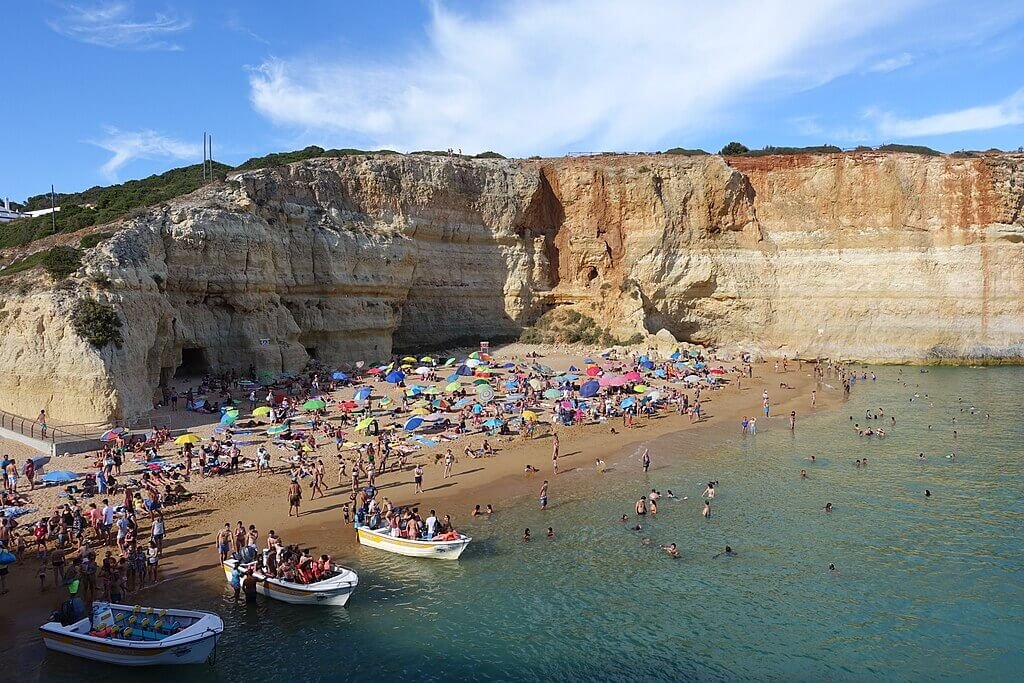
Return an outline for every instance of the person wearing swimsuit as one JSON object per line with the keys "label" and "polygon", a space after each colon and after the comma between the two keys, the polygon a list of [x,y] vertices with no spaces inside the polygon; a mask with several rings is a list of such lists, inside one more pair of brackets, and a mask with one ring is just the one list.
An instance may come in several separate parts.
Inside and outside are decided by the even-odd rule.
{"label": "person wearing swimsuit", "polygon": [[642,516],[647,515],[646,502],[646,498],[639,498],[635,506],[635,511],[637,515]]}

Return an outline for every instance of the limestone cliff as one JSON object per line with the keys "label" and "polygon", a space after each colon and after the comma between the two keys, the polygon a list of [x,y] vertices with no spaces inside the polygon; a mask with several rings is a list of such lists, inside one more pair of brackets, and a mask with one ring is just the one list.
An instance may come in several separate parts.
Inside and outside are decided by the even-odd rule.
{"label": "limestone cliff", "polygon": [[[772,354],[825,355],[884,361],[1020,361],[1024,352],[1024,158],[1016,154],[963,158],[862,153],[744,158],[653,156],[613,156],[536,160],[469,160],[415,155],[368,156],[315,160],[239,174],[120,224],[115,236],[89,251],[77,276],[54,292],[42,274],[6,289],[0,357],[0,408],[34,416],[42,406],[62,422],[122,419],[147,411],[158,387],[182,369],[229,367],[299,371],[312,355],[331,363],[388,357],[393,348],[429,348],[468,340],[512,338],[550,306],[576,305],[622,336],[666,329],[678,339]],[[86,294],[112,304],[125,322],[123,348],[92,349],[67,326],[73,300]]]}

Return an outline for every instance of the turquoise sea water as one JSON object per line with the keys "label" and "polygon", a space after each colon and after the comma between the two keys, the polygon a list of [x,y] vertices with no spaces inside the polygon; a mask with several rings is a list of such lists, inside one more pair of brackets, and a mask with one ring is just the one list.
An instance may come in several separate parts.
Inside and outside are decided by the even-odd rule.
{"label": "turquoise sea water", "polygon": [[[757,437],[742,437],[738,427],[723,441],[696,430],[652,441],[653,470],[643,476],[635,452],[603,476],[562,475],[552,483],[550,510],[541,513],[532,498],[502,506],[494,518],[462,524],[475,540],[459,563],[396,558],[367,548],[340,559],[358,570],[362,584],[348,609],[295,607],[275,602],[247,608],[222,597],[197,606],[220,611],[228,625],[215,666],[146,673],[147,680],[266,680],[283,676],[300,680],[637,680],[670,679],[730,680],[1015,679],[1024,664],[1024,550],[1023,368],[902,370],[910,386],[897,384],[898,368],[881,368],[878,382],[859,383],[844,408],[801,419],[791,434],[784,418],[760,421]],[[114,670],[50,654],[30,678],[45,680],[108,680]],[[636,534],[617,520],[651,487],[689,497],[686,501],[663,500],[658,515],[641,520],[645,530]],[[887,439],[858,438],[852,429],[868,409],[884,408]],[[710,478],[720,482],[710,521],[700,517],[700,494]],[[672,560],[657,546],[677,542],[684,559]],[[583,454],[564,459],[563,465],[591,466]],[[739,555],[713,559],[729,543]],[[534,531],[531,543],[520,541],[525,526]],[[866,457],[869,465],[857,469],[853,460]],[[557,531],[554,540],[543,535],[549,525]]]}

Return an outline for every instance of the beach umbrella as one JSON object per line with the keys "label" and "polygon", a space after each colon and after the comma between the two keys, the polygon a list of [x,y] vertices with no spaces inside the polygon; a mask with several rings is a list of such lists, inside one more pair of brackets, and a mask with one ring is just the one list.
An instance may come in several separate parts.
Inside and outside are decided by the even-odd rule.
{"label": "beach umbrella", "polygon": [[350,376],[341,371],[334,371],[331,376],[333,380],[340,381],[348,380]]}
{"label": "beach umbrella", "polygon": [[500,427],[504,424],[502,420],[495,418],[491,418],[483,423],[483,427],[484,426],[491,429],[495,429]]}
{"label": "beach umbrella", "polygon": [[422,425],[423,421],[422,417],[417,416],[411,418],[407,420],[403,427],[407,431],[413,431]]}
{"label": "beach umbrella", "polygon": [[448,358],[444,363],[444,367],[449,367],[455,364],[456,360],[453,356],[452,358]]}
{"label": "beach umbrella", "polygon": [[508,362],[501,366],[505,369],[511,370],[516,368],[516,364],[512,362]]}
{"label": "beach umbrella", "polygon": [[434,412],[424,417],[424,420],[428,422],[437,422],[441,420],[446,416],[441,412]]}
{"label": "beach umbrella", "polygon": [[590,380],[582,385],[580,389],[580,395],[585,398],[589,398],[594,396],[599,392],[600,384],[598,380]]}
{"label": "beach umbrella", "polygon": [[633,389],[635,393],[643,393],[647,390],[647,386],[645,385],[636,385]]}
{"label": "beach umbrella", "polygon": [[473,376],[473,368],[467,365],[460,365],[456,370],[456,374],[459,376]]}
{"label": "beach umbrella", "polygon": [[680,358],[681,357],[681,353],[679,351],[675,351],[677,352],[672,353],[669,358],[672,360],[676,360]]}
{"label": "beach umbrella", "polygon": [[268,406],[261,406],[254,409],[252,413],[254,417],[266,416],[270,414],[271,410]]}
{"label": "beach umbrella", "polygon": [[354,401],[364,401],[368,400],[373,390],[369,387],[363,387],[356,390],[353,397]]}
{"label": "beach umbrella", "polygon": [[420,362],[427,363],[433,363],[434,359],[429,356],[425,356],[420,359]]}
{"label": "beach umbrella", "polygon": [[410,413],[411,415],[418,416],[427,416],[430,412],[425,406],[421,406],[413,409]]}
{"label": "beach umbrella", "polygon": [[684,369],[688,367],[687,363],[685,362],[676,362],[673,366],[677,369]]}
{"label": "beach umbrella", "polygon": [[355,427],[355,431],[362,431],[368,428],[372,423],[374,419],[373,417],[368,417],[359,421]]}
{"label": "beach umbrella", "polygon": [[525,410],[521,416],[523,420],[530,421],[538,421],[538,415],[534,412],[529,410]]}
{"label": "beach umbrella", "polygon": [[475,385],[479,386],[484,385],[489,385],[489,379],[479,378],[474,380],[473,380],[472,384]]}
{"label": "beach umbrella", "polygon": [[517,382],[514,380],[509,380],[504,383],[505,388],[511,390],[513,390],[517,388]]}
{"label": "beach umbrella", "polygon": [[72,481],[77,479],[81,476],[73,472],[64,470],[57,470],[57,471],[46,473],[42,475],[41,480],[46,483],[63,483]]}
{"label": "beach umbrella", "polygon": [[405,376],[403,372],[397,371],[392,371],[385,377],[385,381],[392,384],[396,384],[404,380]]}
{"label": "beach umbrella", "polygon": [[123,427],[116,427],[106,431],[101,435],[100,440],[106,442],[113,441],[121,434],[125,431]]}
{"label": "beach umbrella", "polygon": [[417,396],[421,394],[423,390],[423,388],[419,386],[412,386],[406,390],[405,395],[410,397]]}
{"label": "beach umbrella", "polygon": [[426,376],[430,373],[430,369],[425,366],[420,366],[414,370],[415,374]]}
{"label": "beach umbrella", "polygon": [[175,445],[182,445],[190,443],[199,443],[202,439],[197,434],[187,433],[180,436],[175,439]]}
{"label": "beach umbrella", "polygon": [[418,362],[416,358],[411,356],[407,356],[403,358],[402,357],[402,362],[405,363],[413,363]]}
{"label": "beach umbrella", "polygon": [[469,358],[464,362],[465,367],[470,368],[474,368],[478,367],[483,363],[479,359],[473,358]]}
{"label": "beach umbrella", "polygon": [[470,359],[479,360],[481,357],[479,353],[480,352],[474,352],[470,354],[469,354],[468,358]]}
{"label": "beach umbrella", "polygon": [[657,377],[662,378],[666,377],[666,371],[662,368],[660,368],[654,371],[654,375]]}
{"label": "beach umbrella", "polygon": [[384,397],[380,399],[379,404],[381,406],[386,406],[391,404],[392,403],[392,399],[388,397]]}
{"label": "beach umbrella", "polygon": [[560,384],[569,382],[573,382],[579,379],[578,376],[570,374],[560,376],[555,379]]}
{"label": "beach umbrella", "polygon": [[425,407],[430,404],[424,399],[420,399],[411,404],[411,407],[416,408],[420,408]]}
{"label": "beach umbrella", "polygon": [[626,381],[640,381],[642,378],[640,374],[636,371],[632,371],[627,373],[623,376]]}
{"label": "beach umbrella", "polygon": [[689,375],[685,377],[684,378],[684,382],[689,383],[696,383],[698,382],[700,378],[696,375]]}
{"label": "beach umbrella", "polygon": [[382,372],[381,368],[377,367],[375,367],[367,370],[367,374],[374,375],[380,374]]}
{"label": "beach umbrella", "polygon": [[641,367],[647,370],[650,370],[654,368],[654,363],[648,360],[649,361],[642,361],[639,363],[640,367]]}
{"label": "beach umbrella", "polygon": [[548,389],[543,392],[543,397],[550,400],[559,398],[561,395],[561,391],[551,388],[553,389]]}
{"label": "beach umbrella", "polygon": [[623,400],[620,404],[620,408],[625,409],[630,407],[635,404],[635,398],[630,397]]}
{"label": "beach umbrella", "polygon": [[339,404],[344,410],[349,411],[357,407],[357,404],[353,401],[346,401]]}
{"label": "beach umbrella", "polygon": [[271,436],[278,435],[285,433],[289,431],[289,427],[286,425],[273,425],[267,429],[266,433]]}
{"label": "beach umbrella", "polygon": [[312,399],[307,401],[302,405],[303,409],[308,410],[321,410],[327,407],[325,401],[318,399]]}
{"label": "beach umbrella", "polygon": [[717,368],[715,369],[710,370],[710,374],[713,375],[725,375],[726,373],[724,369]]}
{"label": "beach umbrella", "polygon": [[539,391],[543,387],[542,383],[538,379],[534,378],[529,380],[529,384],[533,389]]}
{"label": "beach umbrella", "polygon": [[482,385],[477,387],[476,394],[479,399],[484,402],[489,402],[493,400],[495,396],[494,389],[488,385]]}
{"label": "beach umbrella", "polygon": [[586,369],[586,374],[591,377],[595,377],[601,374],[602,371],[600,367],[595,365],[592,365]]}
{"label": "beach umbrella", "polygon": [[462,408],[472,402],[472,399],[466,397],[461,398],[453,404],[452,408],[457,410]]}
{"label": "beach umbrella", "polygon": [[226,426],[233,425],[237,421],[239,416],[238,412],[227,412],[221,417],[220,424]]}
{"label": "beach umbrella", "polygon": [[431,386],[426,388],[421,392],[425,395],[429,395],[432,396],[437,395],[442,392],[437,387]]}
{"label": "beach umbrella", "polygon": [[449,393],[454,393],[452,392],[458,391],[461,385],[458,381],[452,381],[445,387],[445,391]]}

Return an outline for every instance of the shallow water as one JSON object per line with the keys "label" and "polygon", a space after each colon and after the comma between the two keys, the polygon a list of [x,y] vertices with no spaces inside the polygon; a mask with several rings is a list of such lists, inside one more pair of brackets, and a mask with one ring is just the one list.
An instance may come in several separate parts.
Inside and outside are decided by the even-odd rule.
{"label": "shallow water", "polygon": [[[897,383],[899,368],[882,368],[877,382],[858,383],[844,408],[800,420],[791,433],[784,417],[758,421],[759,434],[710,440],[697,429],[652,442],[653,471],[643,476],[636,453],[600,478],[563,474],[552,484],[550,509],[542,513],[531,498],[500,509],[495,517],[462,525],[476,540],[457,564],[393,557],[366,548],[343,560],[359,570],[361,586],[348,609],[302,608],[268,602],[249,609],[223,598],[196,605],[220,611],[228,625],[215,666],[146,674],[150,680],[264,680],[281,674],[306,680],[368,679],[647,680],[655,678],[837,680],[954,678],[1003,679],[1014,677],[1024,663],[1024,577],[1022,573],[1022,399],[1024,368],[903,369],[909,388]],[[116,671],[52,654],[28,677],[44,680],[100,680]],[[639,534],[617,521],[651,487],[690,499],[664,502]],[[869,407],[885,409],[886,439],[858,438],[851,427]],[[700,494],[710,478],[720,482],[710,521],[700,517]],[[677,542],[684,559],[672,560],[657,546]],[[563,459],[563,465],[590,466],[584,455]],[[713,558],[728,543],[739,555]],[[519,540],[525,526],[534,532],[530,544]],[[852,462],[866,456],[869,465],[858,469]],[[557,531],[554,540],[543,536],[548,525]],[[956,461],[943,457],[956,448]]]}

